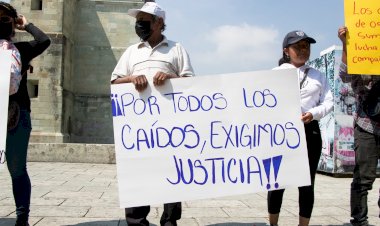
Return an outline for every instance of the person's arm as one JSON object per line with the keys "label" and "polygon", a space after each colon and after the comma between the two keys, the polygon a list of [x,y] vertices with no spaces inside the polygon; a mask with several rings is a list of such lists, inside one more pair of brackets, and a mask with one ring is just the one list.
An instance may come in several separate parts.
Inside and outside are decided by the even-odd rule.
{"label": "person's arm", "polygon": [[192,67],[189,55],[186,50],[181,44],[177,43],[178,59],[178,67],[179,65],[178,71],[179,69],[178,76],[181,77],[191,77],[195,75],[194,72],[193,67]]}
{"label": "person's arm", "polygon": [[333,104],[334,106],[333,100],[333,96],[327,80],[325,76],[318,71],[313,70],[313,74],[314,73],[316,72],[320,74],[320,79],[321,87],[319,100],[319,104],[308,111],[309,112],[311,113],[312,117],[312,119],[319,120],[324,117],[333,110]]}
{"label": "person's arm", "polygon": [[352,76],[347,73],[347,55],[346,36],[348,32],[348,31],[347,27],[343,26],[338,29],[338,36],[342,43],[342,56],[340,68],[339,72],[339,76],[345,84],[352,81]]}
{"label": "person's arm", "polygon": [[145,76],[143,75],[140,75],[136,76],[132,76],[120,77],[112,81],[111,80],[111,84],[116,84],[129,83],[133,83],[135,87],[135,89],[139,92],[143,91],[147,88],[148,84],[148,82]]}
{"label": "person's arm", "polygon": [[153,79],[153,82],[155,86],[159,86],[164,84],[165,80],[169,79],[186,77],[190,77],[194,76],[194,74],[193,69],[191,65],[189,56],[185,49],[178,43],[177,42],[175,47],[177,51],[177,74],[169,74],[161,72],[157,72]]}
{"label": "person's arm", "polygon": [[112,73],[110,83],[112,84],[133,83],[137,91],[140,92],[146,89],[148,85],[148,83],[147,78],[143,75],[131,75],[131,73],[128,66],[129,60],[131,53],[133,47],[130,47],[123,53]]}
{"label": "person's arm", "polygon": [[347,27],[343,26],[344,27],[340,27],[338,31],[338,36],[342,43],[343,50],[342,53],[342,63],[347,64],[347,52],[346,39],[346,35],[348,32],[348,31]]}
{"label": "person's arm", "polygon": [[34,40],[29,42],[28,43],[29,47],[29,51],[28,52],[24,52],[23,54],[27,54],[30,60],[34,58],[42,53],[50,46],[51,42],[50,38],[41,30],[32,23],[28,23],[28,22],[25,16],[21,15],[20,14],[17,23],[16,28],[20,30],[24,30],[33,36]]}
{"label": "person's arm", "polygon": [[179,78],[180,76],[173,74],[169,74],[162,72],[157,72],[155,76],[153,78],[153,84],[156,86],[160,86],[164,84],[165,80],[175,78]]}
{"label": "person's arm", "polygon": [[116,84],[129,83],[133,83],[134,77],[136,76],[128,76],[124,77],[119,77],[114,80],[111,81],[111,84]]}

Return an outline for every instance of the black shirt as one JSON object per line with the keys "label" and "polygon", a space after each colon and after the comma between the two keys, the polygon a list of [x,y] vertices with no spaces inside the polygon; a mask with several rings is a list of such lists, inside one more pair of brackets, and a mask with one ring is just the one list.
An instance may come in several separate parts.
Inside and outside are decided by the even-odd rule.
{"label": "black shirt", "polygon": [[21,72],[23,76],[20,85],[18,92],[10,96],[10,99],[18,102],[21,109],[25,109],[31,112],[30,104],[30,100],[27,88],[27,72],[29,68],[29,64],[31,60],[39,55],[45,51],[49,46],[51,42],[48,36],[42,31],[31,23],[27,24],[24,29],[34,37],[34,41],[24,42],[19,42],[13,43],[19,51],[21,56],[22,68]]}

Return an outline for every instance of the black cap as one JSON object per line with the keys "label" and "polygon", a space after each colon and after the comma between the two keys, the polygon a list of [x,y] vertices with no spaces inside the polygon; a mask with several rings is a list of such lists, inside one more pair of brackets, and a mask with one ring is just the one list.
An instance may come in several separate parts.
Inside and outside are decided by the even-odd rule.
{"label": "black cap", "polygon": [[287,48],[290,45],[298,42],[302,40],[305,40],[312,44],[312,43],[316,43],[315,39],[312,38],[308,36],[302,31],[296,30],[298,31],[293,31],[288,33],[285,37],[283,41],[283,48]]}

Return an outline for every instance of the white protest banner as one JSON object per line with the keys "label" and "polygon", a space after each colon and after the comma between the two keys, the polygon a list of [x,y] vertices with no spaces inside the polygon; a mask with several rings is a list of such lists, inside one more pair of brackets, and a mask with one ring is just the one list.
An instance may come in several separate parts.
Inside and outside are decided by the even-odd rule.
{"label": "white protest banner", "polygon": [[9,95],[10,73],[11,63],[11,59],[12,55],[10,50],[0,50],[0,106],[0,171],[4,167],[5,161],[5,155],[6,141],[7,129],[8,107]]}
{"label": "white protest banner", "polygon": [[287,187],[294,187],[310,185],[310,180],[305,137],[303,124],[300,119],[301,113],[298,77],[295,69],[288,70],[260,71],[167,80],[164,86],[155,88],[151,82],[144,92],[138,93],[132,84],[111,85],[111,96],[120,204],[122,208],[129,207],[217,197],[260,192]]}

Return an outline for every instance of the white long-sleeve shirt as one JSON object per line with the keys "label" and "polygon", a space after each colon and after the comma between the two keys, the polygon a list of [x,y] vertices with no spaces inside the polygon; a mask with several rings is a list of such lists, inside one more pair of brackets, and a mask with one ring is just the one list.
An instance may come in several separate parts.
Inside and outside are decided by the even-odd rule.
{"label": "white long-sleeve shirt", "polygon": [[[301,82],[305,75],[306,68],[310,68],[307,74],[307,76],[300,90],[301,102],[301,107],[302,113],[310,112],[313,116],[313,120],[319,120],[325,116],[333,110],[333,97],[329,86],[326,77],[322,73],[315,69],[306,65],[297,68],[298,77],[300,82]],[[293,64],[285,63],[280,66],[273,69],[274,70],[296,68]]]}

